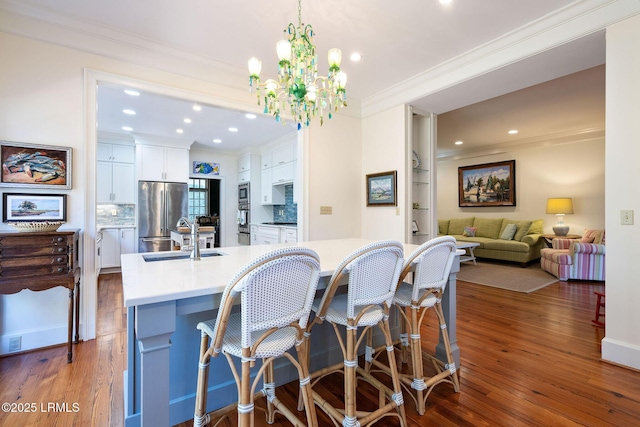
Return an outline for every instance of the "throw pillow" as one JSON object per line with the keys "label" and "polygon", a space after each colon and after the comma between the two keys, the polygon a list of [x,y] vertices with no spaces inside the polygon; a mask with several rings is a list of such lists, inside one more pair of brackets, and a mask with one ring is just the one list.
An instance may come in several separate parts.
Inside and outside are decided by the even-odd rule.
{"label": "throw pillow", "polygon": [[543,234],[543,220],[539,219],[541,220],[534,220],[531,225],[531,226],[528,231],[527,234]]}
{"label": "throw pillow", "polygon": [[590,236],[584,235],[580,240],[581,243],[593,243],[595,239],[595,236]]}
{"label": "throw pillow", "polygon": [[462,235],[466,237],[475,237],[476,227],[465,226]]}
{"label": "throw pillow", "polygon": [[512,240],[517,230],[517,225],[512,223],[507,225],[504,230],[500,237],[500,239],[505,240]]}

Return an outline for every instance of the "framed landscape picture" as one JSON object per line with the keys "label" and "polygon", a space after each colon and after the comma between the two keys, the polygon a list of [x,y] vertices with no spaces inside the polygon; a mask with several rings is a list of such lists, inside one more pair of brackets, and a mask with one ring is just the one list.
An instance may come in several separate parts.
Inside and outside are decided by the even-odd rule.
{"label": "framed landscape picture", "polygon": [[515,164],[515,160],[506,161],[459,167],[458,170],[458,177],[459,207],[467,207],[506,206],[516,206]]}
{"label": "framed landscape picture", "polygon": [[379,173],[366,175],[367,201],[366,206],[397,206],[397,194],[396,171],[390,171]]}
{"label": "framed landscape picture", "polygon": [[0,176],[0,186],[9,187],[26,187],[71,189],[72,148],[66,147],[0,141],[0,160],[2,164],[2,170]]}
{"label": "framed landscape picture", "polygon": [[12,221],[16,222],[23,221],[66,221],[66,195],[62,194],[58,195],[50,194],[29,194],[3,193],[3,222]]}

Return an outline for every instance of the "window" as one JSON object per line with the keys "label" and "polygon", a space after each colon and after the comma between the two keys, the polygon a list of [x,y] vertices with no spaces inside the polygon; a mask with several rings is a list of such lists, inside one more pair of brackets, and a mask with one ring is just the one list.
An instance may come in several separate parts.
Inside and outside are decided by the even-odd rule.
{"label": "window", "polygon": [[199,216],[205,215],[209,215],[209,180],[205,179],[189,179],[189,190],[188,205],[189,219],[194,220]]}

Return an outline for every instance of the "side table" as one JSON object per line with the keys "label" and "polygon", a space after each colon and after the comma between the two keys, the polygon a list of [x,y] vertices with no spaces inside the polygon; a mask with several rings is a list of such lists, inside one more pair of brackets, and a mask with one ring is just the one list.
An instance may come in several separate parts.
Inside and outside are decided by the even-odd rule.
{"label": "side table", "polygon": [[545,241],[545,242],[548,248],[552,247],[552,241],[554,238],[575,239],[579,239],[583,236],[572,234],[568,234],[564,236],[560,236],[553,234],[542,234],[541,236]]}

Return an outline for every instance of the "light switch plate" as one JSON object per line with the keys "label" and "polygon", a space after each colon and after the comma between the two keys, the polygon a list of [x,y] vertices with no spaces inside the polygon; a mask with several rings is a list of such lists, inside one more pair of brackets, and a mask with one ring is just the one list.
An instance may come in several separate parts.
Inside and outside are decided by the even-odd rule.
{"label": "light switch plate", "polygon": [[323,215],[331,215],[332,213],[332,206],[321,206],[320,209],[320,214]]}
{"label": "light switch plate", "polygon": [[620,217],[621,225],[633,225],[634,221],[634,211],[632,210],[621,210],[620,213]]}

